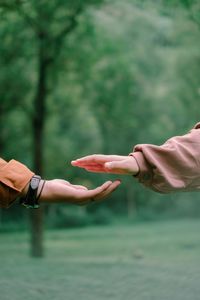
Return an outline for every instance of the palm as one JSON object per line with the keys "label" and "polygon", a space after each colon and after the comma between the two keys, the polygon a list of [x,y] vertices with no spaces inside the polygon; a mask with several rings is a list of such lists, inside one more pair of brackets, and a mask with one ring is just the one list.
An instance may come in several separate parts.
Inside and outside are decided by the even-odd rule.
{"label": "palm", "polygon": [[108,196],[119,186],[120,182],[119,180],[113,181],[115,182],[109,181],[108,181],[96,188],[91,190],[87,189],[87,187],[80,185],[74,185],[67,181],[59,179],[55,179],[53,180],[47,181],[44,191],[42,195],[44,200],[52,202],[67,202],[82,205],[89,203],[91,200],[96,201],[102,200],[103,199]]}

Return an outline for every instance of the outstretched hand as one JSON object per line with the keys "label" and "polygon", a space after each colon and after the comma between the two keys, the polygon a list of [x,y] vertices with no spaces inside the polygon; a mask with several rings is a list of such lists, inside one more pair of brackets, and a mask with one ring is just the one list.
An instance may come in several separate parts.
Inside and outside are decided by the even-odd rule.
{"label": "outstretched hand", "polygon": [[66,202],[75,204],[80,205],[84,205],[90,202],[98,202],[102,200],[111,194],[120,184],[120,180],[113,181],[108,181],[98,187],[94,189],[88,190],[85,186],[79,185],[74,185],[67,181],[60,179],[50,180],[45,182],[45,185],[40,198],[40,202],[53,202],[57,203],[61,202],[66,203]]}
{"label": "outstretched hand", "polygon": [[137,163],[134,157],[132,156],[107,155],[97,154],[93,154],[95,155],[91,155],[80,158],[73,161],[71,163],[73,166],[83,168],[88,171],[92,172],[103,173],[121,174],[128,175],[135,175],[139,172],[139,168]]}

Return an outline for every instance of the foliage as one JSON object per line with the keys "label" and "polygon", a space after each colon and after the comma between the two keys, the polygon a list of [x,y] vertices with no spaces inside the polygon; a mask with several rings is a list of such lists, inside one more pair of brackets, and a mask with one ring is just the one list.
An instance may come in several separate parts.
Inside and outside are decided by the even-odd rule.
{"label": "foliage", "polygon": [[[33,134],[40,109],[43,102],[44,112],[38,120],[41,127],[41,155],[44,173],[46,178],[62,177],[77,183],[83,183],[90,187],[98,184],[110,177],[103,175],[86,174],[84,171],[73,169],[68,162],[72,159],[90,153],[98,152],[128,154],[136,143],[151,143],[162,144],[169,136],[186,133],[199,119],[199,108],[200,88],[199,84],[200,40],[199,1],[149,1],[145,0],[85,1],[65,1],[61,0],[51,1],[27,1],[11,0],[0,2],[0,36],[2,42],[0,46],[0,122],[1,128],[0,147],[1,155],[7,159],[14,158],[26,163],[29,167],[33,167]],[[179,200],[189,201],[193,212],[198,205],[195,194],[170,197],[157,195],[146,190],[130,179],[125,179],[124,185],[112,196],[111,200],[100,205],[116,213],[128,214],[129,209],[134,210],[129,214],[134,216],[143,209],[159,213],[181,206]],[[99,206],[86,209],[93,213]],[[42,78],[43,88],[38,84]],[[40,142],[37,134],[35,143]],[[43,74],[38,66],[43,66]],[[43,91],[43,98],[38,91]]]}

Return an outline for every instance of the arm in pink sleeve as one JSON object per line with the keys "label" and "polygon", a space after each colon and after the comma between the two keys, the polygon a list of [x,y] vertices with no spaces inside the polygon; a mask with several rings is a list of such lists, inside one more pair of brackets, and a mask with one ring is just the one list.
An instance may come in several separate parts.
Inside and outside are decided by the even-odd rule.
{"label": "arm in pink sleeve", "polygon": [[157,192],[168,193],[178,191],[191,191],[200,190],[200,123],[198,123],[188,134],[174,137],[166,141],[163,145],[159,146],[147,144],[141,144],[136,146],[131,154],[136,160],[140,170],[136,177],[141,183]]}

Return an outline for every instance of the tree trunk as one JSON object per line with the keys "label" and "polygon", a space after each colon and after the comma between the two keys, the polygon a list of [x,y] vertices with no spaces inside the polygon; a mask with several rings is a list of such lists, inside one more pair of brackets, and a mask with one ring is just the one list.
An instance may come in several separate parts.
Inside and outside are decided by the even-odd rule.
{"label": "tree trunk", "polygon": [[[4,140],[3,135],[3,119],[4,113],[3,108],[0,104],[0,126],[1,130],[0,141],[0,157],[2,157],[3,151]],[[0,208],[0,227],[2,227],[2,223],[3,209]]]}
{"label": "tree trunk", "polygon": [[[44,50],[41,42],[39,51],[38,72],[38,81],[36,93],[34,101],[34,108],[32,127],[33,125],[33,166],[34,172],[38,175],[43,176],[43,145],[44,135],[45,113],[45,109],[47,93],[47,70],[48,64],[45,58]],[[31,224],[31,255],[35,257],[41,257],[44,255],[43,238],[43,210],[44,209],[40,208],[36,210],[31,210],[30,214],[31,214],[30,218]]]}
{"label": "tree trunk", "polygon": [[4,127],[3,129],[4,125],[3,127],[4,123],[3,121],[4,113],[5,113],[3,108],[1,104],[0,106],[0,126],[1,130],[0,141],[0,153],[1,157],[3,153],[4,137],[4,133],[3,135]]}

